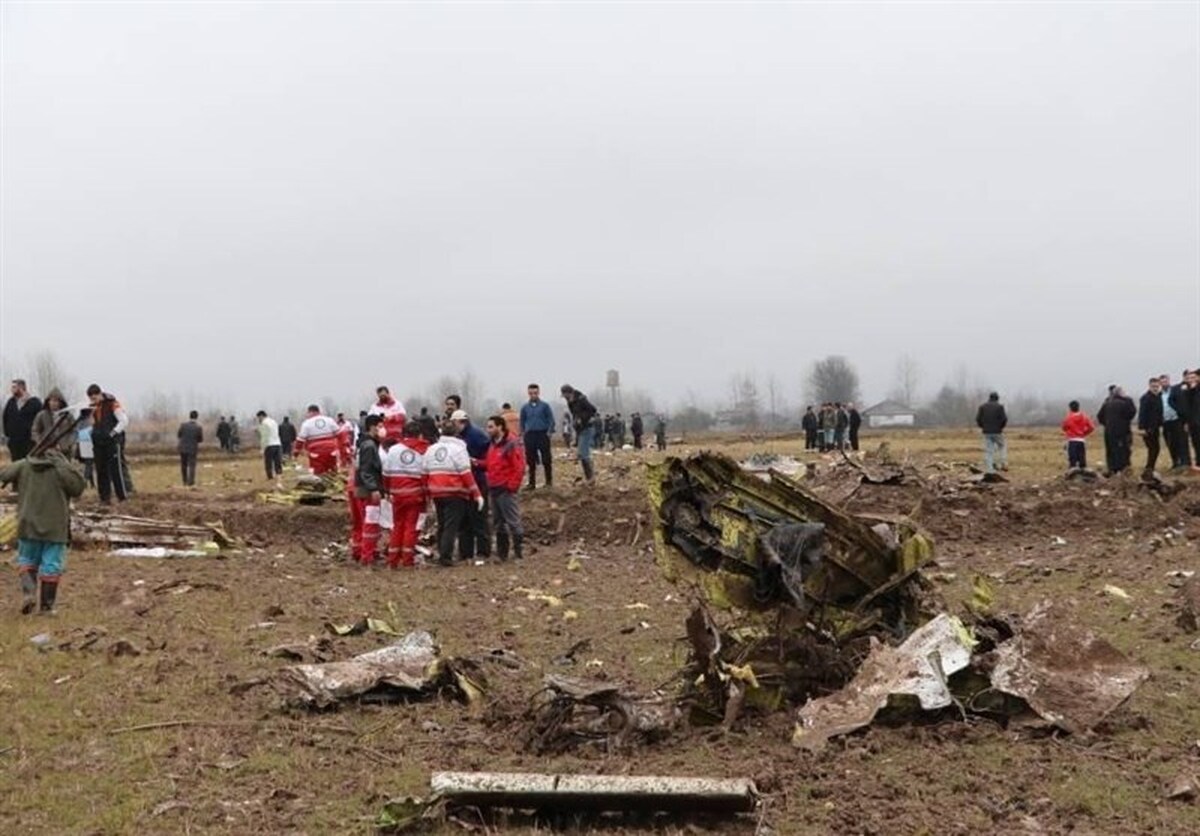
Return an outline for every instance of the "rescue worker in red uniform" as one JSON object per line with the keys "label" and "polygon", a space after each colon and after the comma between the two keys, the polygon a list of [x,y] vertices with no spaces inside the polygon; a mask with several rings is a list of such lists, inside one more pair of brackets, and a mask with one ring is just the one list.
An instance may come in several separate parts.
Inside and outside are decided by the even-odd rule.
{"label": "rescue worker in red uniform", "polygon": [[335,423],[337,430],[336,438],[337,442],[338,470],[350,472],[351,481],[358,443],[358,427],[352,422],[348,421],[343,413],[338,412]]}
{"label": "rescue worker in red uniform", "polygon": [[403,433],[406,422],[406,414],[404,406],[392,396],[387,386],[379,386],[376,391],[378,401],[369,409],[368,414],[376,414],[383,417],[387,435],[384,444],[385,449],[398,442],[403,437]]}
{"label": "rescue worker in red uniform", "polygon": [[302,452],[307,452],[309,466],[314,474],[320,476],[337,471],[339,451],[337,434],[339,429],[334,420],[322,414],[319,405],[310,405],[307,409],[307,417],[301,424],[294,447],[294,456]]}
{"label": "rescue worker in red uniform", "polygon": [[380,515],[380,505],[384,490],[384,485],[380,444],[385,436],[382,417],[370,414],[365,421],[365,435],[358,447],[358,455],[353,474],[354,492],[353,499],[358,509],[352,509],[351,545],[358,544],[357,558],[365,567],[373,564],[381,534]]}
{"label": "rescue worker in red uniform", "polygon": [[428,441],[422,437],[420,425],[415,421],[408,421],[404,425],[400,439],[387,450],[383,463],[383,478],[393,511],[393,525],[387,552],[387,563],[390,568],[414,566],[417,540],[419,519],[426,509],[428,500],[427,478],[424,467],[424,455],[430,446]]}

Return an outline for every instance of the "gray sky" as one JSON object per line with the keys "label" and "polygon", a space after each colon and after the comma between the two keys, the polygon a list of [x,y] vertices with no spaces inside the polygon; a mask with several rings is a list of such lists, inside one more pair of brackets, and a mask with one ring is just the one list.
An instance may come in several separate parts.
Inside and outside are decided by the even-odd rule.
{"label": "gray sky", "polygon": [[80,383],[94,380],[132,401],[150,388],[207,393],[241,409],[369,390],[381,381],[404,393],[470,366],[495,397],[515,397],[528,379],[593,388],[609,367],[670,403],[687,391],[722,397],[734,372],[776,373],[794,403],[811,360],[839,352],[858,365],[868,402],[885,394],[899,352],[917,357],[929,391],[962,366],[999,388],[1088,393],[1112,380],[1137,390],[1148,373],[1200,364],[1200,7],[1193,3],[760,5],[49,4],[5,3],[3,14],[1,353],[10,369],[28,352],[51,347]]}

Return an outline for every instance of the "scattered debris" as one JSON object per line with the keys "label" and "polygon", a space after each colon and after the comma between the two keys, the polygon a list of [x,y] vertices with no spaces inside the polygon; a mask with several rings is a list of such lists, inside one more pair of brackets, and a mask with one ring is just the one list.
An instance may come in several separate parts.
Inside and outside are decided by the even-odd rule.
{"label": "scattered debris", "polygon": [[290,661],[306,663],[317,663],[329,661],[332,657],[333,647],[332,642],[327,638],[319,638],[312,637],[305,642],[278,645],[267,649],[262,652],[264,656],[285,659]]}
{"label": "scattered debris", "polygon": [[346,490],[346,475],[337,471],[321,475],[303,474],[297,477],[294,487],[288,491],[277,487],[274,491],[258,493],[257,497],[258,501],[266,504],[319,506],[329,502],[345,502]]}
{"label": "scattered debris", "polygon": [[[932,543],[904,518],[854,517],[775,472],[763,483],[723,456],[703,454],[687,460],[669,459],[652,471],[650,493],[660,521],[656,533],[660,565],[669,579],[690,579],[711,605],[730,612],[727,625],[719,625],[703,606],[693,611],[686,625],[691,646],[680,703],[694,722],[733,724],[745,708],[776,710],[790,703],[803,703],[793,740],[799,746],[817,750],[831,737],[865,726],[886,706],[915,706],[928,712],[948,708],[1007,717],[1030,709],[1043,721],[1072,733],[1090,730],[1127,699],[1149,672],[1045,603],[1013,623],[993,618],[994,595],[985,578],[975,577],[967,607],[974,629],[945,613],[919,569],[932,559]],[[1123,589],[1108,585],[1103,593],[1129,601]]]}
{"label": "scattered debris", "polygon": [[218,550],[211,551],[196,549],[172,549],[161,547],[133,547],[116,549],[109,552],[110,556],[148,558],[178,558],[201,557],[209,556]]}
{"label": "scattered debris", "polygon": [[1069,616],[1051,602],[1045,600],[1014,624],[1014,638],[997,646],[990,678],[992,686],[1002,692],[1021,698],[1046,722],[1073,734],[1091,730],[1127,699],[1150,675],[1145,667],[1132,662],[1108,642],[1070,620]]}
{"label": "scattered debris", "polygon": [[753,782],[745,779],[611,775],[573,775],[563,774],[438,772],[431,776],[431,788],[433,795],[451,805],[524,809],[557,809],[575,811],[627,811],[703,812],[732,814],[751,812],[757,806],[758,794]]}
{"label": "scattered debris", "polygon": [[443,659],[430,634],[422,630],[408,634],[394,644],[343,661],[289,666],[281,671],[277,683],[288,703],[309,708],[329,708],[347,699],[360,698],[381,701],[431,696],[445,689],[451,691],[468,703],[476,703],[482,696],[486,684],[476,665],[461,659]]}
{"label": "scattered debris", "polygon": [[1114,585],[1108,584],[1103,587],[1103,593],[1109,596],[1123,600],[1131,600],[1131,596],[1123,589]]}
{"label": "scattered debris", "polygon": [[1200,631],[1200,579],[1191,576],[1195,573],[1185,573],[1186,580],[1176,593],[1176,602],[1179,610],[1175,624],[1186,633],[1195,633]]}
{"label": "scattered debris", "polygon": [[[234,547],[236,543],[225,531],[220,522],[198,526],[138,517],[86,512],[74,512],[71,518],[71,533],[73,541],[95,543],[111,549],[126,547],[160,547],[166,550],[201,551],[207,554]],[[156,553],[134,555],[146,557],[158,557]]]}
{"label": "scattered debris", "polygon": [[756,474],[767,474],[773,470],[786,475],[794,475],[802,471],[803,465],[793,457],[770,453],[759,452],[752,454],[746,459],[740,463],[741,468],[748,472]]}
{"label": "scattered debris", "polygon": [[672,701],[657,693],[645,695],[630,692],[613,683],[548,675],[545,679],[545,688],[535,696],[530,713],[531,723],[525,747],[539,754],[562,751],[582,743],[603,743],[607,750],[623,748],[633,740],[650,741],[658,739],[675,727],[679,719],[679,710]]}
{"label": "scattered debris", "polygon": [[873,639],[870,653],[851,682],[842,690],[827,697],[811,700],[801,708],[793,739],[794,745],[815,751],[823,748],[828,739],[868,725],[893,697],[914,697],[922,710],[931,711],[947,707],[954,703],[949,681],[951,675],[968,667],[975,642],[959,619],[942,614],[916,630],[898,648],[882,645]]}
{"label": "scattered debris", "polygon": [[1191,801],[1197,798],[1200,792],[1195,774],[1184,773],[1175,777],[1165,789],[1164,797],[1169,800],[1178,800]]}
{"label": "scattered debris", "polygon": [[545,604],[549,607],[560,607],[563,602],[561,597],[548,594],[541,590],[524,587],[516,587],[512,591],[517,594],[524,594],[527,600],[534,601],[539,601]]}

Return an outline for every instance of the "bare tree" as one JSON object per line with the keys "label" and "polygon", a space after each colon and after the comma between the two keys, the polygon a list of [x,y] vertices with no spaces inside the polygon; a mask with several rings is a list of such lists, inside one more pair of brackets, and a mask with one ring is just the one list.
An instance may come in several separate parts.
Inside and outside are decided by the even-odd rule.
{"label": "bare tree", "polygon": [[27,380],[30,392],[42,398],[53,388],[58,388],[69,401],[72,396],[72,392],[76,387],[76,382],[67,372],[54,353],[48,349],[28,355],[26,363],[28,369]]}
{"label": "bare tree", "polygon": [[141,405],[140,414],[146,421],[154,423],[168,422],[181,417],[183,413],[180,396],[176,393],[167,393],[157,389],[153,389],[140,399]]}
{"label": "bare tree", "polygon": [[478,378],[471,370],[467,369],[458,375],[443,375],[436,380],[429,391],[429,401],[439,406],[438,412],[446,397],[453,394],[461,398],[464,410],[469,412],[473,409],[479,412],[485,411],[484,395],[482,386]]}
{"label": "bare tree", "polygon": [[732,398],[732,409],[736,416],[737,424],[748,429],[757,429],[760,424],[760,398],[755,377],[752,373],[746,372],[734,375],[730,378],[730,386]]}
{"label": "bare tree", "polygon": [[783,405],[781,393],[781,388],[780,383],[776,375],[773,373],[768,376],[766,383],[769,413],[767,422],[769,431],[774,432],[776,428],[777,418]]}
{"label": "bare tree", "polygon": [[809,394],[809,399],[814,402],[857,402],[859,398],[859,381],[857,373],[853,366],[844,356],[832,355],[813,363],[808,377],[806,390]]}
{"label": "bare tree", "polygon": [[910,355],[906,353],[898,356],[895,367],[893,388],[888,392],[888,397],[905,405],[913,406],[917,399],[921,373],[920,364]]}

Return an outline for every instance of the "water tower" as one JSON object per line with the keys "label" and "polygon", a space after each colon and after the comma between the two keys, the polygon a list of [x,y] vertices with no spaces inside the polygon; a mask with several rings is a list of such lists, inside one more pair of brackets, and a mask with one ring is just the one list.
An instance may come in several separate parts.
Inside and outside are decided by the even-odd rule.
{"label": "water tower", "polygon": [[610,407],[613,413],[618,413],[622,411],[620,388],[620,380],[619,371],[615,370],[608,370],[606,374],[606,385],[608,389],[610,397]]}

